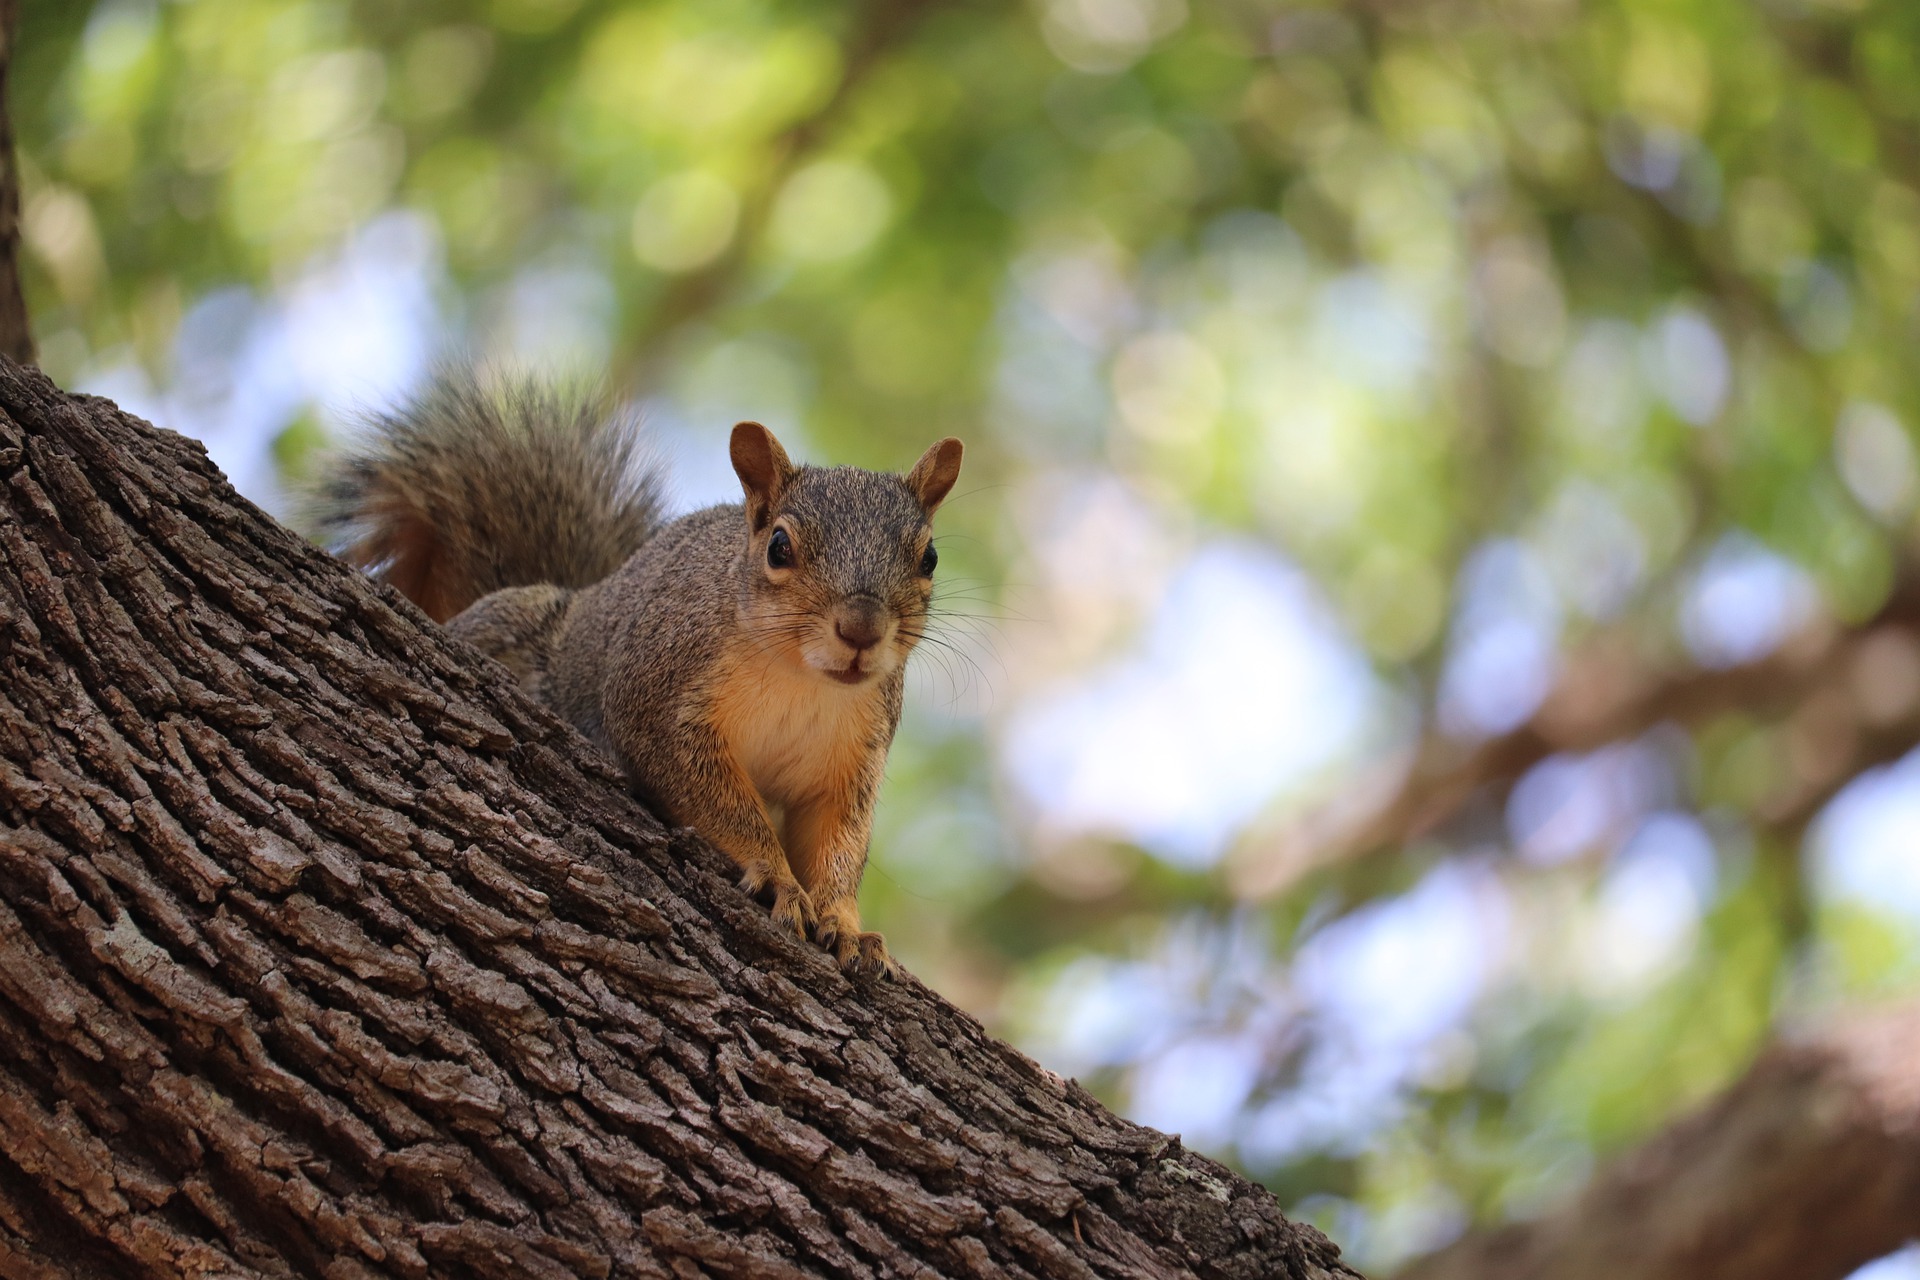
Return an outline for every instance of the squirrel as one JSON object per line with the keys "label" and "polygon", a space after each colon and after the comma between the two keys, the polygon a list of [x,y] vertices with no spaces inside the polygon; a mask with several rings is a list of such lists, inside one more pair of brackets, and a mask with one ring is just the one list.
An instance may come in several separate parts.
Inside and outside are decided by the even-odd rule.
{"label": "squirrel", "polygon": [[894,973],[883,936],[862,929],[856,896],[867,858],[875,798],[902,710],[905,662],[928,626],[936,560],[930,520],[957,481],[964,446],[951,436],[933,443],[904,476],[855,468],[796,466],[768,428],[748,421],[734,426],[728,451],[745,499],[665,520],[659,467],[648,462],[638,417],[597,396],[572,394],[523,378],[489,391],[474,372],[447,369],[403,408],[371,416],[369,429],[324,465],[307,514],[347,561],[393,585],[451,633],[505,664],[529,691],[620,762],[636,794],[671,823],[693,827],[738,862],[743,889],[769,902],[776,921],[828,949],[847,972]]}

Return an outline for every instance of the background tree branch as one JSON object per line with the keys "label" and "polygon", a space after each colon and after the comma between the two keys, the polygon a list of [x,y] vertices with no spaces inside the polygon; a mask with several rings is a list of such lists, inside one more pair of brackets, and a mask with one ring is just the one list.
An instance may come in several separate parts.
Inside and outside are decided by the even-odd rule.
{"label": "background tree branch", "polygon": [[[24,363],[32,363],[35,353],[23,292],[18,255],[20,239],[21,197],[11,115],[0,105],[0,354]],[[5,102],[19,24],[20,0],[0,0],[0,104]]]}
{"label": "background tree branch", "polygon": [[1920,1234],[1920,1090],[1912,1066],[1920,1057],[1920,1007],[1910,1005],[1845,1020],[1807,1037],[1784,1039],[1764,1053],[1729,1091],[1599,1172],[1572,1202],[1539,1220],[1478,1232],[1405,1269],[1400,1280],[1589,1280],[1627,1276],[1646,1280],[1835,1280]]}
{"label": "background tree branch", "polygon": [[1735,714],[1783,726],[1786,766],[1784,783],[1755,812],[1768,830],[1794,841],[1838,790],[1863,770],[1898,758],[1920,742],[1920,575],[1907,568],[1879,612],[1857,627],[1840,627],[1823,620],[1806,628],[1760,660],[1727,668],[1669,667],[1641,652],[1631,632],[1600,636],[1569,656],[1553,690],[1530,720],[1506,733],[1477,742],[1460,742],[1434,729],[1380,786],[1355,788],[1334,805],[1313,813],[1249,859],[1248,882],[1263,892],[1276,892],[1315,868],[1393,850],[1445,831],[1476,803],[1500,807],[1530,769],[1555,754],[1589,752],[1672,723],[1690,731]]}

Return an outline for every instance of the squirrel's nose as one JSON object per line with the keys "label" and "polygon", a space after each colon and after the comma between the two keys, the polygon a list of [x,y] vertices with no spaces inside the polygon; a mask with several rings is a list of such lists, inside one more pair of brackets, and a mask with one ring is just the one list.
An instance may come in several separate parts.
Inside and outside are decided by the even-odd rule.
{"label": "squirrel's nose", "polygon": [[882,609],[876,602],[852,601],[838,613],[835,620],[835,633],[844,643],[857,650],[863,651],[879,643],[885,634],[885,617]]}

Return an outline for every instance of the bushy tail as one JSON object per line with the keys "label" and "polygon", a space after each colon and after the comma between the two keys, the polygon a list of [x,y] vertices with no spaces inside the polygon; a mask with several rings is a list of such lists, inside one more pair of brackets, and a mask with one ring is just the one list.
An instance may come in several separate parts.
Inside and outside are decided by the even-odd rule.
{"label": "bushy tail", "polygon": [[345,559],[393,585],[438,621],[446,621],[482,596],[502,588],[547,583],[578,589],[612,574],[652,533],[661,519],[660,476],[643,445],[638,418],[602,397],[520,377],[489,387],[470,369],[441,370],[424,393],[399,410],[370,417],[366,430],[325,464],[309,505],[312,528]]}

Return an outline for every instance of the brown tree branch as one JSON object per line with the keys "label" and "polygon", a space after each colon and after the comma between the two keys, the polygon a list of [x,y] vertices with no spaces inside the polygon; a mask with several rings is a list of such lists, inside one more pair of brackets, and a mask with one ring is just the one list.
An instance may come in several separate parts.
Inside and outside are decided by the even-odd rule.
{"label": "brown tree branch", "polygon": [[36,359],[23,291],[19,260],[20,238],[20,190],[11,115],[6,105],[14,49],[19,26],[19,0],[0,0],[0,354],[27,364]]}
{"label": "brown tree branch", "polygon": [[1401,1272],[1401,1280],[1837,1280],[1920,1233],[1920,1007],[1908,1006],[1842,1022],[1818,1034],[1775,1044],[1728,1092],[1601,1171],[1571,1203],[1539,1220],[1472,1234]]}
{"label": "brown tree branch", "polygon": [[577,734],[396,596],[307,545],[235,494],[197,446],[0,359],[0,1157],[0,1275],[83,1280],[201,1275],[303,1277],[928,1277],[1329,1279],[1352,1275],[1323,1236],[1285,1220],[1270,1193],[1099,1106],[912,980],[852,982],[738,892],[729,860],[686,831],[664,831]]}
{"label": "brown tree branch", "polygon": [[1318,867],[1395,849],[1440,833],[1478,801],[1501,805],[1528,770],[1558,752],[1585,752],[1640,736],[1665,723],[1696,729],[1724,716],[1739,715],[1782,725],[1785,769],[1781,786],[1755,812],[1760,824],[1781,835],[1796,837],[1832,796],[1863,769],[1897,758],[1920,742],[1920,572],[1907,571],[1875,617],[1854,629],[1816,623],[1756,662],[1723,669],[1665,669],[1642,656],[1630,631],[1600,638],[1572,656],[1552,692],[1532,719],[1508,733],[1471,744],[1432,731],[1386,781],[1317,812],[1242,857],[1238,875],[1250,893],[1274,893]]}

